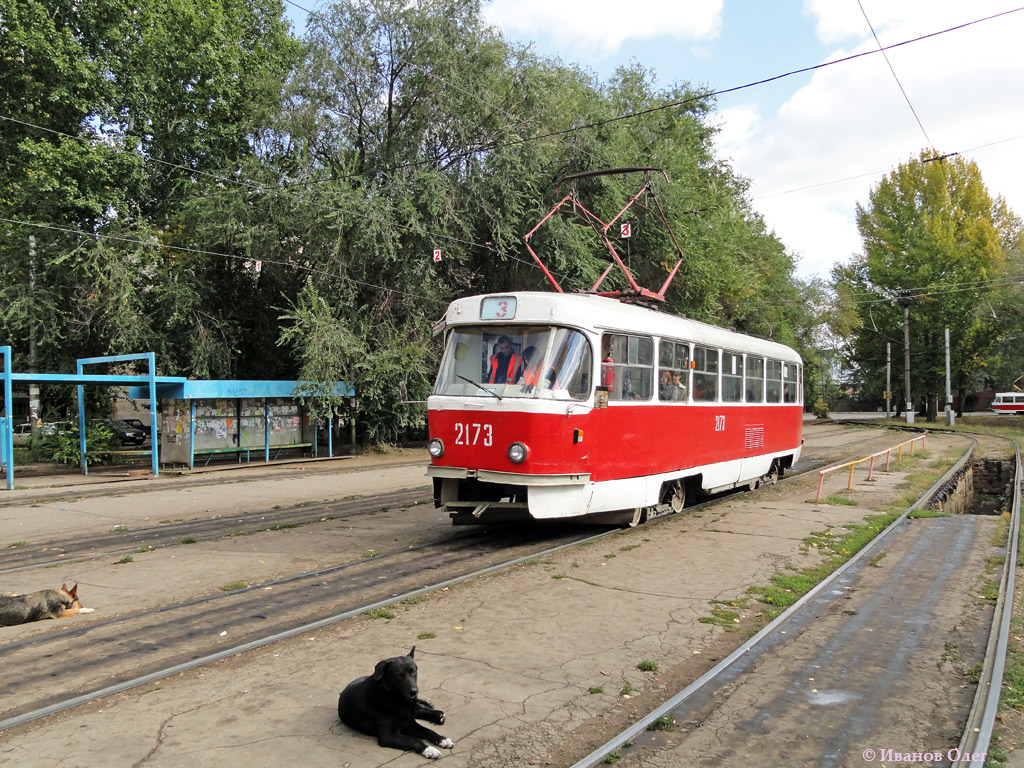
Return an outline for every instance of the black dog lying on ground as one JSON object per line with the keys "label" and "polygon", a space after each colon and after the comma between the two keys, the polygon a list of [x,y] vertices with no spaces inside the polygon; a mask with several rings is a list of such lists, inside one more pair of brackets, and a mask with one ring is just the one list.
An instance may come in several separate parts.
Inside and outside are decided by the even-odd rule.
{"label": "black dog lying on ground", "polygon": [[368,735],[376,736],[380,746],[415,751],[428,758],[434,759],[440,757],[441,751],[425,743],[425,739],[442,748],[449,749],[454,747],[453,741],[416,722],[418,718],[441,726],[445,720],[444,713],[418,697],[417,665],[414,659],[415,645],[407,656],[388,658],[377,663],[373,675],[361,677],[351,682],[339,695],[338,713],[342,722],[352,728]]}

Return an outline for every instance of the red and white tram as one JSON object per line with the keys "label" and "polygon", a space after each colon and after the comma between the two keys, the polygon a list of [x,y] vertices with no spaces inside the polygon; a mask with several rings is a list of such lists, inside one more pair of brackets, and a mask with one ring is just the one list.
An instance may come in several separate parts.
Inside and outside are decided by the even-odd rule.
{"label": "red and white tram", "polygon": [[802,363],[798,353],[783,345],[593,294],[524,292],[463,298],[451,304],[444,319],[445,349],[435,390],[428,400],[429,441],[435,505],[447,511],[456,525],[526,520],[579,520],[633,523],[681,509],[694,496],[773,480],[799,458],[802,441]]}
{"label": "red and white tram", "polygon": [[996,394],[995,398],[991,404],[990,409],[997,414],[1019,414],[1024,413],[1024,392],[1007,392]]}

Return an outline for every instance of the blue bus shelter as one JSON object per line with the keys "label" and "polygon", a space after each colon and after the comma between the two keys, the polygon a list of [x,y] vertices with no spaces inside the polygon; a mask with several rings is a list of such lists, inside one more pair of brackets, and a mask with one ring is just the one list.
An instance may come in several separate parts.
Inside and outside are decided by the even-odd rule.
{"label": "blue bus shelter", "polygon": [[[12,369],[12,347],[0,346],[3,365],[2,373],[4,408],[0,423],[0,462],[5,468],[7,490],[14,489],[13,434],[13,383],[61,384],[77,386],[79,445],[82,473],[88,474],[84,389],[88,385],[127,387],[130,399],[149,399],[150,409],[152,475],[158,476],[161,459],[194,467],[197,456],[205,456],[208,463],[213,454],[233,452],[248,459],[253,451],[262,451],[264,461],[269,462],[272,450],[278,453],[285,448],[310,448],[314,456],[318,452],[317,429],[299,403],[295,393],[302,390],[304,383],[295,381],[251,381],[205,380],[156,376],[154,352],[78,359],[76,374],[15,373]],[[144,362],[147,373],[113,375],[88,373],[87,368],[100,363]],[[354,397],[352,385],[337,382],[334,390],[337,395]],[[328,455],[333,455],[332,430],[327,430]]]}

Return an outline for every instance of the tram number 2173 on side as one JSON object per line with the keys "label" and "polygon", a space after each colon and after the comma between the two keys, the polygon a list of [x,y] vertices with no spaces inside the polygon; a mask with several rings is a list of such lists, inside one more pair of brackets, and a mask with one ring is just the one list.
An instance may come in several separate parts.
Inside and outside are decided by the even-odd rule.
{"label": "tram number 2173 on side", "polygon": [[454,424],[455,430],[455,445],[461,445],[470,446],[481,445],[487,447],[492,446],[493,442],[493,434],[492,425],[483,423],[463,423],[457,422]]}

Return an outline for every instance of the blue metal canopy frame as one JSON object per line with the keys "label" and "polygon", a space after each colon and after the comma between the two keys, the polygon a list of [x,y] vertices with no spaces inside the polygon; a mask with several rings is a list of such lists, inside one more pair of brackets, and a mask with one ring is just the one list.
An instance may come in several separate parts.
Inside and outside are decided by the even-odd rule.
{"label": "blue metal canopy frame", "polygon": [[[151,352],[133,355],[111,356],[81,359],[77,361],[77,374],[13,373],[12,368],[12,346],[0,346],[3,359],[4,416],[0,424],[0,451],[6,471],[7,490],[14,490],[13,440],[13,382],[76,385],[78,390],[80,451],[83,474],[87,474],[85,422],[84,398],[84,385],[120,386],[148,385],[149,392],[155,393],[156,382],[176,383],[186,381],[180,377],[156,377],[155,372],[155,354]],[[144,375],[111,375],[85,374],[84,367],[91,364],[126,361],[145,359],[148,363],[148,373]],[[158,477],[159,471],[158,443],[152,440],[151,454],[153,475]],[[152,412],[151,419],[155,435],[156,417]]]}
{"label": "blue metal canopy frame", "polygon": [[[159,476],[159,457],[158,422],[155,408],[156,394],[155,353],[150,352],[138,354],[77,359],[77,377],[85,377],[84,370],[85,366],[94,364],[138,360],[146,360],[148,364],[148,389],[150,401],[151,433],[151,456],[152,472],[154,477]],[[88,471],[84,401],[84,384],[78,384],[77,389],[79,412],[80,459],[83,474],[87,475]]]}

